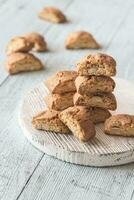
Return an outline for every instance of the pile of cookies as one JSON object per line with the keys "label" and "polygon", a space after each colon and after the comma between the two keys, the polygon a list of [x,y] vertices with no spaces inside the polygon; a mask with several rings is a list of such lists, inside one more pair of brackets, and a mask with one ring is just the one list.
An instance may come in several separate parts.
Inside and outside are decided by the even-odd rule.
{"label": "pile of cookies", "polygon": [[6,64],[6,68],[10,75],[11,74],[16,74],[23,71],[28,71],[39,70],[43,68],[43,64],[42,63],[38,58],[31,53],[28,52],[32,51],[36,51],[39,52],[46,51],[47,46],[43,36],[38,33],[34,32],[22,36],[18,36],[11,39],[8,44],[6,50],[7,57]]}
{"label": "pile of cookies", "polygon": [[67,134],[72,132],[81,142],[86,142],[95,135],[95,128],[94,124],[103,122],[111,116],[109,110],[115,110],[117,105],[116,104],[116,99],[112,93],[114,89],[115,85],[114,80],[109,76],[114,76],[116,73],[116,64],[115,60],[111,57],[107,55],[103,54],[96,54],[94,55],[90,55],[82,59],[77,65],[77,71],[64,71],[58,72],[46,80],[45,84],[49,92],[49,93],[45,98],[45,102],[48,108],[49,109],[34,117],[32,121],[33,126],[37,129],[45,130],[63,133]]}

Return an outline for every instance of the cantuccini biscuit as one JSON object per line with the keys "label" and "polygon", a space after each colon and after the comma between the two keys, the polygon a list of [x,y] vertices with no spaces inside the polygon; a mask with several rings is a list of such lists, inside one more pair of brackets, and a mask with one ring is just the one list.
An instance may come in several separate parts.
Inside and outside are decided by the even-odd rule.
{"label": "cantuccini biscuit", "polygon": [[41,52],[46,51],[47,47],[47,45],[44,37],[40,34],[36,32],[33,32],[29,33],[24,35],[24,36],[27,40],[28,41],[33,44],[33,46],[32,50],[39,52]]}
{"label": "cantuccini biscuit", "polygon": [[75,137],[77,137],[81,142],[85,142],[90,141],[88,140],[94,136],[95,136],[95,128],[93,122],[90,120],[87,112],[84,111],[86,110],[80,109],[78,108],[80,107],[69,107],[69,108],[63,111],[59,114],[59,117],[64,124],[71,130]]}
{"label": "cantuccini biscuit", "polygon": [[96,49],[100,48],[100,46],[96,41],[92,35],[88,32],[84,31],[78,31],[76,32],[70,33],[66,39],[65,43],[65,47],[68,49],[87,49],[85,48],[89,49],[88,48]]}
{"label": "cantuccini biscuit", "polygon": [[117,115],[111,116],[110,118],[106,120],[105,125],[105,133],[111,135],[129,136],[134,136],[134,115],[123,114],[119,114]]}
{"label": "cantuccini biscuit", "polygon": [[33,44],[29,41],[25,39],[27,38],[21,37],[14,37],[8,44],[6,48],[6,52],[8,56],[9,55],[15,52],[27,52],[31,50],[33,46]]}
{"label": "cantuccini biscuit", "polygon": [[19,53],[14,53],[8,56],[6,62],[6,67],[7,71],[11,74],[14,74],[25,71],[30,71],[39,70],[43,68],[43,65],[40,60],[33,55],[28,53],[21,53],[17,52]]}
{"label": "cantuccini biscuit", "polygon": [[77,93],[75,93],[74,98],[74,105],[77,105],[91,107],[99,107],[104,108],[110,110],[116,110],[117,106],[116,100],[114,94],[110,93],[102,93],[94,94],[96,95],[91,94],[87,96],[88,95],[81,95]]}
{"label": "cantuccini biscuit", "polygon": [[75,84],[74,82],[77,76],[77,72],[73,71],[60,71],[50,77],[45,81],[45,84],[48,89],[51,93],[55,93],[60,94],[68,92],[75,92],[76,90]]}
{"label": "cantuccini biscuit", "polygon": [[63,122],[59,119],[58,114],[60,113],[57,111],[51,110],[47,110],[43,112],[34,117],[33,116],[32,123],[32,124],[35,129],[42,130],[53,131],[57,133],[61,133],[66,134],[70,133],[70,131],[67,126],[63,124]]}
{"label": "cantuccini biscuit", "polygon": [[58,94],[48,94],[45,98],[45,102],[49,109],[52,109],[60,111],[65,109],[71,106],[73,106],[73,100],[74,92],[68,92],[70,93]]}
{"label": "cantuccini biscuit", "polygon": [[40,12],[38,16],[40,16],[38,17],[44,20],[46,20],[53,23],[63,23],[67,21],[65,16],[64,15],[59,9],[52,7],[47,7],[45,8],[41,11]]}
{"label": "cantuccini biscuit", "polygon": [[90,55],[87,56],[81,59],[77,64],[77,70],[79,75],[84,76],[93,75],[100,76],[98,75],[111,76],[115,76],[116,74],[116,61],[110,56],[105,54],[99,53],[98,54]]}
{"label": "cantuccini biscuit", "polygon": [[94,76],[78,76],[75,81],[75,84],[77,92],[82,95],[84,94],[89,95],[91,93],[96,93],[101,92],[106,93],[113,92],[114,88],[115,88],[115,84],[114,80],[109,77],[105,76],[96,76],[92,75]]}

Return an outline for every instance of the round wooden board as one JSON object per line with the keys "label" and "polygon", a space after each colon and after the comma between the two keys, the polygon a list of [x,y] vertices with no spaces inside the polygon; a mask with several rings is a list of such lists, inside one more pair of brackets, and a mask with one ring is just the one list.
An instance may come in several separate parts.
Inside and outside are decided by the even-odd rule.
{"label": "round wooden board", "polygon": [[[34,129],[31,124],[32,117],[42,111],[46,109],[46,106],[44,102],[44,97],[48,92],[44,84],[42,83],[30,91],[24,99],[22,103],[19,115],[19,122],[24,134],[31,143],[40,150],[49,155],[70,163],[85,165],[90,166],[111,166],[124,164],[129,163],[134,161],[134,138],[130,137],[126,138],[127,137],[109,136],[104,134],[103,129],[103,124],[96,125],[96,131],[97,133],[94,139],[91,140],[87,143],[81,143],[72,135],[57,134],[53,132],[43,131],[39,131]],[[115,79],[116,83],[116,88],[114,93],[117,99],[118,109],[112,114],[123,113],[134,114],[134,85],[126,80],[119,79]]]}

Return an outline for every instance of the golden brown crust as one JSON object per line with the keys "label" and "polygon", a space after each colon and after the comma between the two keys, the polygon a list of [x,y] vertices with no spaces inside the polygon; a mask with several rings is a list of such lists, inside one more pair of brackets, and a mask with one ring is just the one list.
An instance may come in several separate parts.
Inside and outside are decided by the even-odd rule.
{"label": "golden brown crust", "polygon": [[84,95],[82,94],[89,95],[90,93],[94,94],[99,92],[100,94],[100,92],[105,93],[113,92],[113,91],[115,87],[115,83],[113,79],[109,77],[103,76],[96,76],[92,75],[94,76],[78,76],[75,81],[76,89],[79,94]]}
{"label": "golden brown crust", "polygon": [[109,76],[115,76],[116,74],[116,61],[110,56],[105,54],[99,53],[97,54],[89,55],[81,59],[77,64],[77,70],[79,75],[84,76],[93,75],[100,76],[98,75]]}
{"label": "golden brown crust", "polygon": [[110,110],[116,110],[117,106],[117,104],[114,94],[110,93],[102,93],[94,94],[96,95],[91,94],[87,96],[88,95],[81,95],[77,93],[75,93],[74,98],[74,105],[84,106],[91,107],[98,107]]}
{"label": "golden brown crust", "polygon": [[5,63],[7,71],[11,74],[14,74],[25,71],[30,71],[39,70],[43,68],[43,65],[39,59],[33,55],[28,53],[14,53],[10,55],[7,58],[6,65]]}
{"label": "golden brown crust", "polygon": [[45,84],[49,91],[54,94],[55,93],[60,94],[68,92],[75,92],[76,90],[75,84],[74,82],[77,76],[77,72],[73,71],[60,71],[50,77],[45,81]]}
{"label": "golden brown crust", "polygon": [[123,114],[119,114],[117,115],[111,116],[110,118],[106,120],[105,125],[105,133],[111,135],[129,136],[134,136],[134,115]]}
{"label": "golden brown crust", "polygon": [[38,130],[42,130],[53,131],[57,133],[62,133],[66,134],[70,133],[70,131],[67,126],[65,126],[59,118],[58,116],[59,112],[57,111],[51,110],[47,110],[43,112],[42,112],[34,117],[33,116],[32,123],[33,127]]}
{"label": "golden brown crust", "polygon": [[16,52],[27,52],[31,50],[33,46],[33,44],[29,41],[25,40],[27,39],[23,37],[13,37],[15,38],[11,39],[7,46],[6,50],[6,54],[9,55]]}
{"label": "golden brown crust", "polygon": [[75,137],[76,137],[82,142],[86,142],[90,140],[91,138],[95,136],[95,128],[93,122],[90,120],[88,115],[86,111],[85,110],[78,107],[69,107],[69,108],[63,111],[59,114],[59,117],[64,124],[71,130]]}
{"label": "golden brown crust", "polygon": [[89,48],[96,49],[100,48],[100,46],[96,41],[92,35],[88,32],[84,31],[78,31],[76,32],[70,33],[66,39],[65,43],[65,47],[68,49],[87,49]]}
{"label": "golden brown crust", "polygon": [[70,93],[58,94],[48,94],[45,98],[45,102],[49,109],[57,110],[60,111],[65,109],[71,106],[73,106],[73,100],[74,92],[68,92]]}
{"label": "golden brown crust", "polygon": [[62,23],[66,22],[66,18],[62,12],[58,9],[53,7],[47,7],[45,8],[40,12],[38,16],[40,16],[38,17],[44,20],[46,20],[53,23]]}
{"label": "golden brown crust", "polygon": [[27,39],[26,40],[33,44],[33,46],[32,50],[39,52],[43,52],[47,50],[47,44],[44,37],[40,34],[36,32],[32,32],[27,34],[26,34],[23,36]]}

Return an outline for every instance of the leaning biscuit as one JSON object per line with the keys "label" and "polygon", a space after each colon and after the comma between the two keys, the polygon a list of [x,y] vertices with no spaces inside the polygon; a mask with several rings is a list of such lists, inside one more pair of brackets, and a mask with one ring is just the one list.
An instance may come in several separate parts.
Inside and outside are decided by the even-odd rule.
{"label": "leaning biscuit", "polygon": [[69,107],[69,108],[61,112],[59,115],[60,120],[71,130],[75,137],[76,137],[82,142],[86,142],[90,140],[91,138],[95,136],[95,128],[93,122],[90,120],[88,115],[87,112],[86,112],[78,107]]}
{"label": "leaning biscuit", "polygon": [[73,106],[73,100],[74,92],[68,92],[70,93],[58,94],[48,94],[45,98],[45,102],[48,108],[51,109],[59,111],[63,110],[71,106]]}
{"label": "leaning biscuit", "polygon": [[50,77],[45,81],[45,84],[49,91],[54,94],[55,93],[60,94],[68,92],[75,92],[76,90],[75,84],[74,82],[77,76],[77,72],[73,71],[60,71]]}
{"label": "leaning biscuit", "polygon": [[87,96],[88,95],[81,95],[77,93],[75,93],[74,98],[74,105],[84,106],[91,107],[99,107],[110,110],[116,110],[117,106],[117,104],[114,94],[110,93],[102,93],[94,94],[96,95],[91,94]]}
{"label": "leaning biscuit", "polygon": [[44,37],[40,34],[36,32],[33,32],[26,34],[23,36],[27,39],[26,40],[33,44],[33,46],[32,50],[39,52],[43,52],[46,51],[47,47],[47,44]]}
{"label": "leaning biscuit", "polygon": [[91,48],[92,49],[96,49],[100,48],[100,46],[96,41],[92,35],[88,32],[84,31],[80,31],[76,32],[70,33],[66,39],[65,43],[65,47],[68,49],[87,49]]}
{"label": "leaning biscuit", "polygon": [[111,116],[110,118],[106,120],[105,125],[105,133],[111,135],[128,136],[134,136],[134,115],[123,114],[119,114],[117,115]]}
{"label": "leaning biscuit", "polygon": [[7,71],[11,74],[16,74],[20,72],[26,71],[30,71],[39,70],[43,68],[43,65],[39,59],[33,55],[28,53],[14,53],[12,54],[7,57],[6,64],[5,63]]}
{"label": "leaning biscuit", "polygon": [[40,18],[47,21],[54,23],[62,23],[66,22],[66,18],[62,12],[58,9],[53,7],[47,7],[45,8],[41,11],[40,12],[38,16],[40,17],[38,18]]}
{"label": "leaning biscuit", "polygon": [[33,116],[32,123],[33,127],[38,130],[55,131],[53,132],[66,134],[70,133],[70,131],[67,126],[65,126],[59,118],[58,116],[59,112],[57,111],[51,110],[47,110],[43,112],[34,117]]}
{"label": "leaning biscuit", "polygon": [[31,50],[33,46],[33,44],[25,38],[23,37],[14,37],[8,44],[6,50],[6,54],[9,55],[15,52],[27,52]]}
{"label": "leaning biscuit", "polygon": [[95,93],[108,93],[113,92],[113,91],[115,87],[115,83],[113,79],[109,77],[105,76],[96,76],[92,75],[94,76],[78,76],[75,81],[75,84],[77,92],[82,95],[89,95],[90,93],[94,94]]}
{"label": "leaning biscuit", "polygon": [[89,55],[81,59],[77,64],[77,70],[79,75],[84,76],[93,75],[100,76],[98,75],[111,76],[115,76],[116,74],[116,62],[111,56],[104,54],[101,53],[97,54]]}

